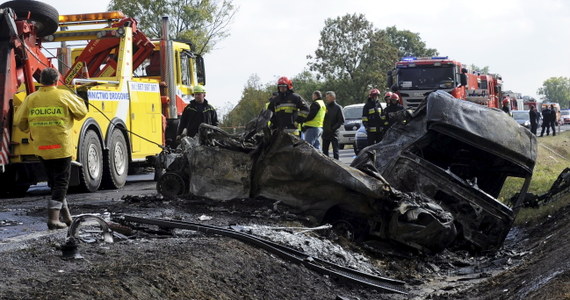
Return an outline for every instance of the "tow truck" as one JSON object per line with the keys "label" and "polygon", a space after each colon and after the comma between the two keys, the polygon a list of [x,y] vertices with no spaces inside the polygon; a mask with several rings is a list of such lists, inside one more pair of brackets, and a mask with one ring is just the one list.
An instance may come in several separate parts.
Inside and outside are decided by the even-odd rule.
{"label": "tow truck", "polygon": [[[30,186],[46,179],[43,169],[31,146],[29,133],[20,131],[13,123],[13,115],[27,95],[37,90],[40,71],[48,67],[57,67],[62,75],[58,88],[68,89],[84,99],[89,111],[85,119],[76,123],[72,129],[73,142],[77,150],[73,157],[70,185],[92,193],[102,187],[114,189],[124,186],[130,166],[137,164],[148,164],[148,158],[157,156],[165,147],[174,143],[178,120],[183,108],[189,102],[194,85],[205,84],[204,59],[192,52],[190,44],[173,41],[168,38],[168,18],[163,18],[163,37],[159,40],[151,40],[137,28],[137,20],[127,17],[119,11],[70,15],[61,15],[50,5],[36,1],[16,1],[4,2],[0,6],[0,108],[1,141],[0,148],[0,191],[20,194],[25,192]],[[56,55],[46,45],[58,43]],[[73,44],[85,40],[87,44]]]}

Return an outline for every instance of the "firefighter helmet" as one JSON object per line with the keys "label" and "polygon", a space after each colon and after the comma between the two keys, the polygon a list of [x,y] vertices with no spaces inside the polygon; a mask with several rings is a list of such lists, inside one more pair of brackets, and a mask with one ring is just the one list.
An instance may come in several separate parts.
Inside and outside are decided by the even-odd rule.
{"label": "firefighter helmet", "polygon": [[204,87],[205,86],[200,85],[196,85],[193,90],[193,93],[206,93],[206,91]]}
{"label": "firefighter helmet", "polygon": [[399,98],[398,94],[394,93],[392,93],[389,98],[391,100],[399,100]]}
{"label": "firefighter helmet", "polygon": [[293,84],[291,80],[284,76],[278,79],[278,84],[277,82],[278,87],[281,86],[285,86],[290,90],[294,89],[293,88]]}
{"label": "firefighter helmet", "polygon": [[372,97],[380,94],[380,91],[379,90],[374,88],[375,89],[371,89],[369,93],[369,96]]}
{"label": "firefighter helmet", "polygon": [[385,101],[386,100],[390,99],[390,97],[394,94],[391,92],[386,92],[384,96]]}

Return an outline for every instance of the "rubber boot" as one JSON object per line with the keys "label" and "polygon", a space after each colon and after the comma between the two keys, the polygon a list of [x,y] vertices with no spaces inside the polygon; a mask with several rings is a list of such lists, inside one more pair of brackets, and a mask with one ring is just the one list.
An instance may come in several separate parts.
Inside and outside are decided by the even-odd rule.
{"label": "rubber boot", "polygon": [[72,222],[72,217],[70,213],[68,205],[66,199],[64,199],[63,202],[62,208],[60,212],[61,220],[68,226],[70,226]]}
{"label": "rubber boot", "polygon": [[49,230],[59,229],[63,229],[67,228],[67,224],[60,222],[59,218],[60,216],[60,209],[48,209],[48,220],[47,225]]}

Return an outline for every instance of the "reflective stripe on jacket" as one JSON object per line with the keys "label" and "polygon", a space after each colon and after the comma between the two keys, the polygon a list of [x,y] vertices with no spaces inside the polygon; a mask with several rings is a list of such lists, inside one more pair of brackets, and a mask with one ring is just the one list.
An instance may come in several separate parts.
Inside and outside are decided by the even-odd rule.
{"label": "reflective stripe on jacket", "polygon": [[68,90],[63,89],[59,89],[54,86],[40,87],[39,90],[27,96],[15,113],[15,122],[22,131],[30,131],[30,139],[34,148],[35,154],[45,159],[56,159],[70,157],[75,153],[76,149],[72,141],[72,136],[71,129],[75,120],[80,120],[84,118],[87,113],[87,108],[84,101]]}
{"label": "reflective stripe on jacket", "polygon": [[313,103],[317,103],[319,107],[318,112],[317,112],[315,117],[304,123],[304,126],[313,127],[323,127],[324,119],[327,110],[324,101],[319,99]]}

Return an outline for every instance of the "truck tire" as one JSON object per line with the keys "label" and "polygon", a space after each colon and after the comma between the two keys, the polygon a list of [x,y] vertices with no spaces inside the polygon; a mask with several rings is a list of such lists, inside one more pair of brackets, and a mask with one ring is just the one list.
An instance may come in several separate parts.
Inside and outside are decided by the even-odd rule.
{"label": "truck tire", "polygon": [[95,131],[91,130],[87,130],[80,143],[79,151],[78,155],[79,161],[82,165],[80,176],[80,186],[84,191],[91,192],[97,191],[100,187],[103,175],[103,153],[100,139]]}
{"label": "truck tire", "polygon": [[50,35],[57,31],[59,24],[59,13],[55,8],[48,4],[42,2],[30,0],[15,0],[9,1],[0,4],[0,8],[4,8],[8,7],[15,11],[17,17],[22,18],[27,17],[28,12],[30,12],[30,19],[34,22],[37,29],[36,33],[38,37],[42,37]]}
{"label": "truck tire", "polygon": [[107,144],[108,146],[108,153],[105,157],[104,166],[104,174],[103,181],[105,188],[116,189],[120,188],[125,185],[128,173],[129,165],[129,150],[127,146],[126,140],[124,135],[120,129],[115,128],[112,132]]}

